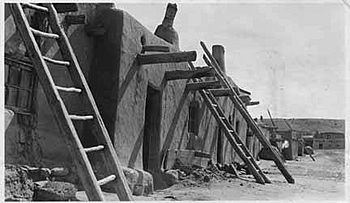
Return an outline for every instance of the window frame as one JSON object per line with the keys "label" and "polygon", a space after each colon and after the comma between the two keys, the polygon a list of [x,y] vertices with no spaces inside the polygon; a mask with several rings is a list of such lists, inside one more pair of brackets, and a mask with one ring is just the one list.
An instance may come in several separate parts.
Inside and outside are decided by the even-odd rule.
{"label": "window frame", "polygon": [[[5,81],[4,82],[5,98],[4,104],[5,102],[5,107],[13,111],[18,114],[26,115],[30,115],[34,114],[34,102],[36,93],[37,83],[37,78],[34,67],[29,58],[23,55],[17,55],[13,54],[5,53],[5,60],[4,65],[5,73],[4,77]],[[18,72],[18,77],[13,85],[10,83],[12,71],[15,71],[16,68]],[[22,86],[23,74],[29,74],[28,84],[24,87]],[[16,90],[14,94],[15,96],[14,103],[9,104],[10,98],[10,89],[14,89]],[[21,105],[21,101],[23,102],[25,99],[25,106]],[[26,92],[26,95],[22,93],[22,92]],[[22,96],[22,100],[20,99]]]}

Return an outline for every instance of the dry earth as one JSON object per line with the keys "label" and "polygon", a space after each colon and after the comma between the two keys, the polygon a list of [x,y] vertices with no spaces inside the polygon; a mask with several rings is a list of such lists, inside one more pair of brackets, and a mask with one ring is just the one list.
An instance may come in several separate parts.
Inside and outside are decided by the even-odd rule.
{"label": "dry earth", "polygon": [[[289,200],[293,201],[306,200],[311,200],[345,201],[345,161],[344,150],[318,150],[314,156],[316,160],[314,163],[309,156],[300,157],[295,161],[287,161],[286,165],[296,182],[295,184],[288,184],[283,177],[273,162],[262,160],[259,164],[263,170],[267,172],[267,176],[272,180],[272,184],[267,184],[263,185],[255,183],[251,177],[245,177],[246,180],[236,179],[238,178],[220,181],[214,181],[204,184],[186,184],[180,183],[166,189],[157,191],[147,197],[141,196],[135,197],[135,200],[143,201],[148,200],[187,200],[191,201],[210,200]],[[116,200],[115,194],[106,194],[107,200]],[[78,199],[86,200],[86,196],[82,192],[78,192]]]}

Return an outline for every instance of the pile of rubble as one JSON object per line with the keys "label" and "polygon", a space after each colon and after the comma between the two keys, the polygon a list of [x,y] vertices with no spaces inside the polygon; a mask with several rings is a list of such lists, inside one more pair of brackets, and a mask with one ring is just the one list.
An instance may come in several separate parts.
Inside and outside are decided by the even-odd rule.
{"label": "pile of rubble", "polygon": [[26,172],[20,168],[17,167],[12,165],[5,165],[5,199],[11,201],[18,201],[25,200],[29,201],[33,199],[32,198],[34,191],[34,184],[32,180],[28,178],[28,176]]}
{"label": "pile of rubble", "polygon": [[63,176],[68,174],[68,170],[61,168],[55,168],[51,169],[45,168],[39,168],[27,166],[25,165],[21,166],[6,164],[5,167],[5,201],[39,201],[52,200],[63,201],[76,200],[75,196],[77,189],[73,184],[66,182],[59,181],[55,181],[55,177]]}
{"label": "pile of rubble", "polygon": [[[17,165],[5,164],[5,201],[68,201],[77,200],[76,196],[77,190],[83,190],[83,188],[79,181],[78,177],[75,175],[74,168],[69,169],[61,167],[50,168],[34,167],[26,165]],[[122,167],[125,176],[128,184],[133,194],[137,196],[149,194],[153,192],[153,179],[151,174],[145,171]],[[102,190],[107,192],[111,189],[107,187],[102,187]],[[103,173],[98,175],[103,176]]]}
{"label": "pile of rubble", "polygon": [[207,167],[202,167],[194,165],[190,166],[185,165],[178,159],[176,159],[172,169],[166,171],[165,173],[172,177],[173,177],[172,184],[181,183],[182,185],[199,186],[203,184],[211,182],[211,181],[226,180],[239,177],[234,167],[240,169],[239,174],[245,173],[245,167],[238,164],[232,165],[234,164],[227,164],[223,165],[219,164],[213,164],[211,160],[208,163]]}

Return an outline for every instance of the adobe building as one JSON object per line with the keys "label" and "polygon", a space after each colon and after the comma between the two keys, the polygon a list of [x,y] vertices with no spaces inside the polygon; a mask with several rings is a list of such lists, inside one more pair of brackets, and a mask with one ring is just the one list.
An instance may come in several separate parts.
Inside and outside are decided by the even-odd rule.
{"label": "adobe building", "polygon": [[337,119],[290,119],[290,122],[293,127],[298,130],[298,131],[302,136],[307,144],[315,149],[345,149],[345,120]]}
{"label": "adobe building", "polygon": [[313,144],[313,148],[316,149],[345,149],[345,134],[342,132],[318,132],[314,135]]}
{"label": "adobe building", "polygon": [[264,119],[262,120],[263,124],[269,126],[264,128],[270,128],[275,127],[275,131],[278,135],[281,142],[278,143],[279,147],[283,147],[281,146],[284,140],[288,141],[289,145],[286,149],[285,151],[284,158],[287,160],[293,160],[297,158],[298,154],[303,155],[303,152],[299,152],[303,150],[304,146],[301,138],[288,122],[287,120],[283,119],[273,119],[274,125],[275,125],[274,127],[270,119]]}
{"label": "adobe building", "polygon": [[[139,65],[135,58],[144,51],[143,45],[156,45],[169,47],[170,52],[179,52],[178,40],[174,45],[152,33],[133,17],[125,11],[117,9],[114,4],[101,4],[85,3],[83,4],[57,4],[57,11],[64,10],[59,15],[84,74],[87,79],[100,112],[121,163],[123,167],[152,173],[156,189],[164,184],[157,174],[170,168],[174,157],[181,157],[187,153],[190,158],[189,163],[201,165],[206,164],[210,157],[215,162],[224,163],[241,162],[238,157],[220,129],[217,123],[203,102],[199,94],[193,91],[184,91],[188,80],[167,80],[166,73],[175,70],[189,70],[188,62]],[[14,23],[8,4],[5,5],[5,107],[12,110],[15,114],[5,133],[5,162],[9,164],[24,164],[50,168],[59,166],[68,168],[71,176],[68,180],[74,183],[78,182],[71,155],[56,123],[42,88],[33,70],[33,65],[28,57],[23,43]],[[245,144],[247,137],[247,124],[228,98],[218,99]],[[50,70],[56,84],[63,86],[70,86],[67,70],[51,65]],[[50,58],[61,59],[56,45],[49,40],[40,39],[40,46],[43,54]],[[27,12],[26,14],[34,28],[47,29],[45,17],[36,12]],[[85,146],[92,145],[94,140],[89,138],[89,127],[80,123],[74,124]],[[84,104],[78,103],[75,97],[68,94],[63,97],[71,112],[84,112]],[[217,53],[224,52],[223,46],[213,46],[214,56],[218,56],[218,61],[224,68],[224,58]],[[240,89],[239,93],[246,105],[252,105],[249,92]],[[209,157],[196,157],[194,152],[202,152]]]}

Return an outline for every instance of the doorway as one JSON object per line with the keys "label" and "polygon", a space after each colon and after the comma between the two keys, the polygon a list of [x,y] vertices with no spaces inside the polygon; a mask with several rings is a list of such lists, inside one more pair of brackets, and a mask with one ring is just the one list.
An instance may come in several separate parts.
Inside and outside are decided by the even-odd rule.
{"label": "doorway", "polygon": [[319,143],[319,149],[323,149],[323,144],[321,143]]}
{"label": "doorway", "polygon": [[224,142],[223,137],[222,127],[220,125],[218,128],[217,146],[217,163],[223,164],[224,162],[223,146]]}
{"label": "doorway", "polygon": [[160,169],[160,158],[159,160],[160,152],[160,132],[161,110],[161,93],[159,89],[150,84],[149,84],[147,88],[146,104],[145,111],[144,133],[143,142],[143,168],[145,171],[154,172]]}

